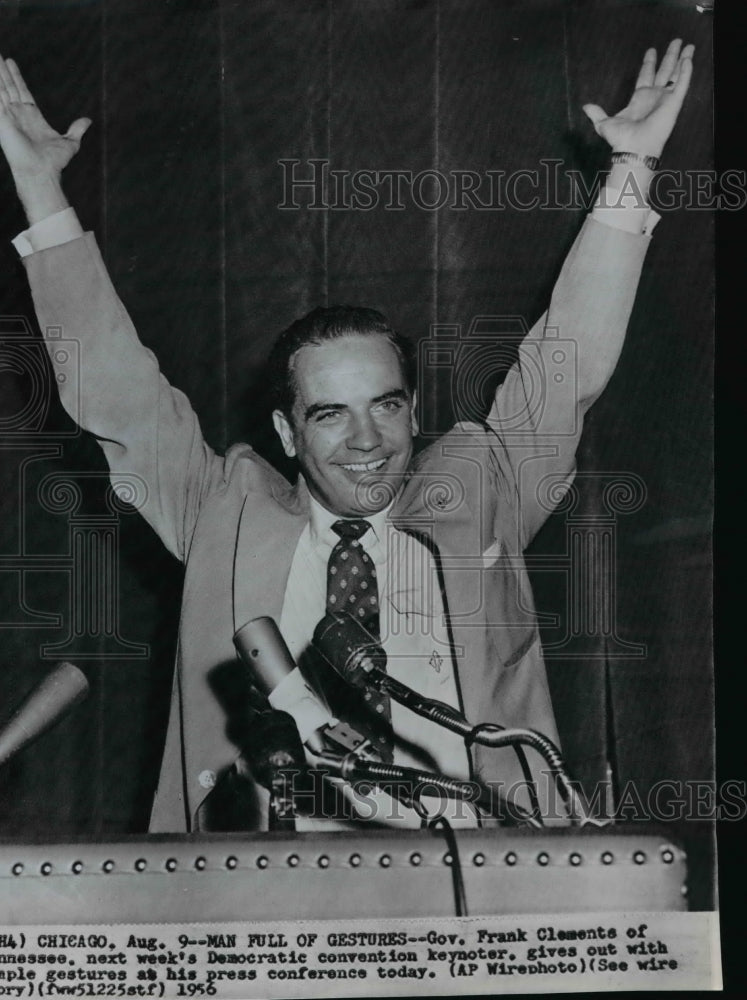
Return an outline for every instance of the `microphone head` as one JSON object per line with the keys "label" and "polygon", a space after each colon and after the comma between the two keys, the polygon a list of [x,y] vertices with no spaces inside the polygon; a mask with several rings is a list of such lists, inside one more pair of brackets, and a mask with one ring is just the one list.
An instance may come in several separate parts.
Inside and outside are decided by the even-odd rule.
{"label": "microphone head", "polygon": [[86,696],[89,686],[86,676],[75,666],[68,662],[62,662],[37,685],[17,709],[13,717],[0,732],[0,765],[6,761],[26,745],[35,739],[56,723],[61,717]]}
{"label": "microphone head", "polygon": [[256,686],[274,709],[289,712],[295,720],[302,738],[307,744],[317,730],[333,722],[332,717],[304,678],[292,657],[275,621],[269,617],[261,617],[249,621],[234,634],[234,643],[244,666],[249,671]]}
{"label": "microphone head", "polygon": [[274,619],[264,616],[249,621],[235,633],[233,640],[240,657],[245,664],[250,667],[263,694],[270,695],[275,689],[296,667],[292,657]]}
{"label": "microphone head", "polygon": [[314,632],[312,643],[336,671],[349,683],[355,686],[365,687],[373,682],[372,672],[375,673],[375,668],[386,669],[386,654],[378,641],[352,616],[346,612],[329,612],[317,625]]}

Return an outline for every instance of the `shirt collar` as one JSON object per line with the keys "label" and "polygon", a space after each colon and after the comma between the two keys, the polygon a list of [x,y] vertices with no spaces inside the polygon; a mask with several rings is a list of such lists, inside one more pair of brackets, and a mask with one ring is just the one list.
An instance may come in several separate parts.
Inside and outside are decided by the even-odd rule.
{"label": "shirt collar", "polygon": [[[321,505],[314,497],[309,494],[310,504],[310,531],[312,543],[328,546],[330,550],[339,541],[339,537],[332,529],[332,524],[342,518]],[[370,524],[372,530],[366,533],[360,540],[365,549],[375,542],[380,541],[386,537],[386,523],[393,504],[391,503],[382,510],[362,518]]]}

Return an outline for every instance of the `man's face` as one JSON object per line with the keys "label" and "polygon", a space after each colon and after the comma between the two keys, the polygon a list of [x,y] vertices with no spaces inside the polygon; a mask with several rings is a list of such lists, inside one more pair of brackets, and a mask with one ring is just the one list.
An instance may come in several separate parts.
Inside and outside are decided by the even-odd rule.
{"label": "man's face", "polygon": [[414,414],[415,401],[408,391],[396,351],[384,335],[351,335],[315,345],[304,346],[295,354],[293,362],[296,390],[291,423],[280,410],[273,414],[274,424],[288,457],[297,457],[312,496],[330,511],[341,516],[364,516],[385,508],[399,487],[410,462],[413,435],[418,432]]}

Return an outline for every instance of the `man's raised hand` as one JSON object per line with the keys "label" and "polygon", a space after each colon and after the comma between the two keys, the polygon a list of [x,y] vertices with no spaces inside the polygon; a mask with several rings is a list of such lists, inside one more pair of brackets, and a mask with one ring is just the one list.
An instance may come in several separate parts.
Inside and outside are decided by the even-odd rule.
{"label": "man's raised hand", "polygon": [[0,58],[0,144],[17,184],[22,181],[45,177],[58,179],[63,169],[79,149],[81,139],[90,124],[90,120],[85,118],[78,119],[70,127],[65,135],[61,135],[51,128],[39,110],[14,60]]}
{"label": "man's raised hand", "polygon": [[632,97],[627,106],[611,118],[599,105],[587,104],[583,109],[592,122],[598,134],[608,142],[614,151],[625,151],[659,157],[673,129],[689,86],[692,73],[694,45],[682,47],[681,40],[676,39],[670,43],[657,71],[657,54],[655,49],[649,49],[645,54]]}
{"label": "man's raised hand", "polygon": [[63,136],[51,128],[39,110],[14,60],[0,58],[0,145],[11,170],[17,191],[25,209],[29,223],[33,224],[67,207],[67,202],[60,183],[61,172],[78,150],[83,135],[91,123],[89,119],[81,118],[74,122]]}

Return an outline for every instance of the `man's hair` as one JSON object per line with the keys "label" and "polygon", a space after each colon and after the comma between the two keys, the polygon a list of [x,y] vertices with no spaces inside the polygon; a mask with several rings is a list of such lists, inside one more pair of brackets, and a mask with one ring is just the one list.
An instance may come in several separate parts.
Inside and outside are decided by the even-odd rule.
{"label": "man's hair", "polygon": [[290,419],[296,395],[296,385],[293,367],[293,359],[297,352],[306,345],[316,345],[349,336],[372,335],[384,336],[395,350],[408,391],[413,394],[416,383],[416,366],[414,349],[407,339],[394,330],[387,318],[379,310],[363,307],[335,305],[328,307],[318,307],[296,321],[280,334],[269,353],[268,366],[273,407],[280,410]]}

